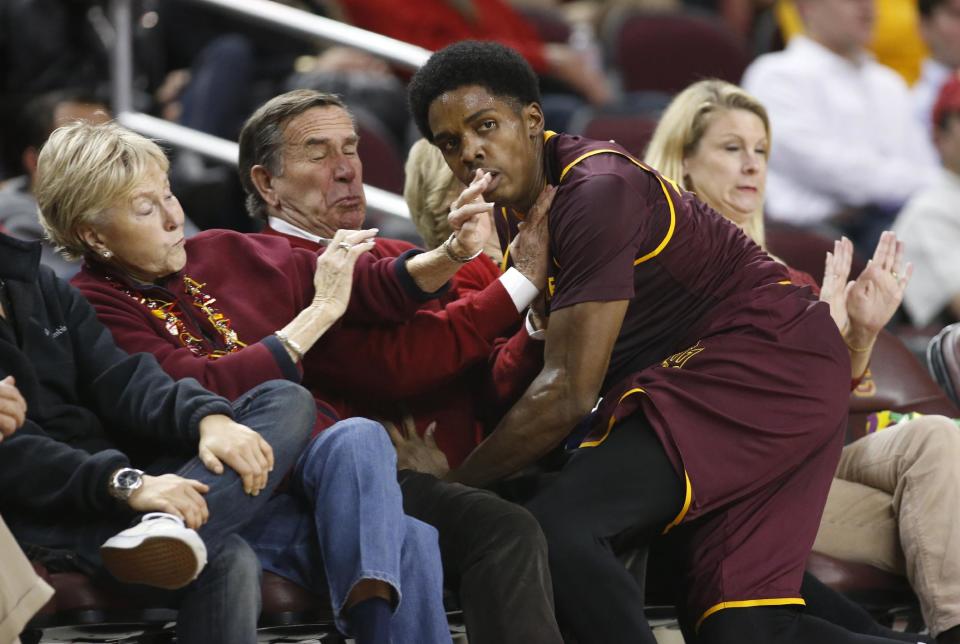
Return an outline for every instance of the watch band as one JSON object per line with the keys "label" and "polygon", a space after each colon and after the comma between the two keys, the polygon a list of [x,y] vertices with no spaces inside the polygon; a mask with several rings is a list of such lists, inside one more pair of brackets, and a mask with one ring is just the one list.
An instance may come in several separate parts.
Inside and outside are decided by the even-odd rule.
{"label": "watch band", "polygon": [[117,469],[110,478],[108,489],[109,494],[120,501],[127,501],[134,492],[142,486],[143,482],[143,471],[138,469],[127,467]]}

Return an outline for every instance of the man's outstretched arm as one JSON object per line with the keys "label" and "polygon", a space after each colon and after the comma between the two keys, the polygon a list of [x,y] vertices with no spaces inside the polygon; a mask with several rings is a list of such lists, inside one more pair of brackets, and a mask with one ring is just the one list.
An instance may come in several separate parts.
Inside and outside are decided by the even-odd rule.
{"label": "man's outstretched arm", "polygon": [[613,346],[619,334],[628,304],[627,300],[606,302],[587,302],[573,305],[551,313],[546,340],[543,369],[521,398],[504,417],[490,436],[473,451],[458,469],[449,473],[447,479],[471,485],[481,486],[509,475],[536,461],[562,441],[580,419],[594,407],[608,366]]}

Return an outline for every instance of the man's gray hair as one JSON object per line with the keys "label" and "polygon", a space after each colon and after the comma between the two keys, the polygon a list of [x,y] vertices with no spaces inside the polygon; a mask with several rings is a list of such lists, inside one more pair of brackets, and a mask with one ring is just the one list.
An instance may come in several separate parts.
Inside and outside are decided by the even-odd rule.
{"label": "man's gray hair", "polygon": [[251,180],[251,169],[257,165],[263,166],[274,176],[280,176],[283,170],[281,149],[283,142],[283,130],[290,120],[313,108],[322,107],[339,107],[350,113],[348,108],[338,96],[313,90],[297,89],[280,95],[266,102],[249,117],[241,130],[239,142],[239,176],[246,195],[246,207],[250,217],[267,219],[267,205]]}

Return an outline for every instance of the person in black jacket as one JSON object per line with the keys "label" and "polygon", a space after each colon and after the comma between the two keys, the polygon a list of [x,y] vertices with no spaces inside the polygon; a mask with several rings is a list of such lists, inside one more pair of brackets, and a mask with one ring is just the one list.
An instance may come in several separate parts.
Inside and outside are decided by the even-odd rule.
{"label": "person in black jacket", "polygon": [[[73,288],[39,264],[40,245],[0,235],[0,379],[19,392],[25,412],[6,414],[15,426],[0,440],[0,512],[23,547],[32,554],[45,554],[91,574],[101,575],[105,566],[120,580],[179,590],[169,595],[157,590],[159,601],[179,603],[177,633],[179,642],[255,642],[259,600],[259,567],[256,557],[237,532],[253,517],[300,454],[316,416],[312,396],[293,382],[267,381],[231,403],[205,390],[194,379],[172,380],[149,354],[127,354],[118,348],[85,299]],[[138,525],[124,529],[141,513],[148,513]]]}

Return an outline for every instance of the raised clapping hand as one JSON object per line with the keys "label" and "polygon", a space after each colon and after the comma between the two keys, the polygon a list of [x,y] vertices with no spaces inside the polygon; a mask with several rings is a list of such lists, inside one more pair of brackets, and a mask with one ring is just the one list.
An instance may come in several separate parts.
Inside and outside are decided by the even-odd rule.
{"label": "raised clapping hand", "polygon": [[354,267],[359,256],[372,250],[378,229],[366,230],[338,230],[324,251],[318,258],[314,278],[314,291],[313,304],[324,305],[337,318],[344,314],[349,301],[353,280]]}
{"label": "raised clapping hand", "polygon": [[17,388],[13,376],[6,376],[0,383],[0,441],[11,435],[22,426],[26,419],[27,403]]}
{"label": "raised clapping hand", "polygon": [[402,423],[402,428],[398,428],[395,424],[389,421],[383,422],[397,451],[397,469],[409,469],[419,472],[433,475],[440,479],[444,478],[449,471],[449,466],[446,456],[437,446],[434,436],[436,425],[434,421],[426,429],[422,438],[417,432],[414,421],[410,416],[405,416]]}
{"label": "raised clapping hand", "polygon": [[547,184],[541,192],[534,204],[526,214],[524,221],[519,224],[519,233],[510,245],[509,253],[515,268],[542,291],[546,285],[548,238],[548,213],[556,193],[555,186]]}
{"label": "raised clapping hand", "polygon": [[451,205],[448,221],[455,234],[455,239],[451,244],[451,251],[459,257],[470,257],[482,249],[492,230],[492,212],[493,204],[484,200],[483,195],[492,181],[492,176],[478,169],[472,182]]}
{"label": "raised clapping hand", "polygon": [[235,471],[242,478],[245,493],[255,496],[266,486],[269,474],[274,468],[274,459],[272,447],[257,433],[245,426],[235,422],[227,416],[217,414],[205,417],[200,424],[199,458],[209,470],[217,474],[223,474],[225,464]]}
{"label": "raised clapping hand", "polygon": [[824,275],[819,299],[829,304],[831,316],[841,331],[847,328],[848,320],[846,306],[846,289],[851,268],[853,253],[853,246],[849,239],[845,237],[834,242],[834,250],[826,254]]}
{"label": "raised clapping hand", "polygon": [[895,232],[887,231],[882,234],[872,258],[858,278],[846,286],[845,293],[846,307],[848,318],[849,331],[865,337],[875,337],[889,321],[899,306],[913,270],[912,264],[903,265],[903,242],[897,240]]}

